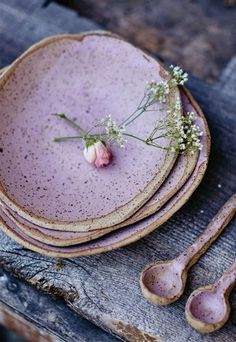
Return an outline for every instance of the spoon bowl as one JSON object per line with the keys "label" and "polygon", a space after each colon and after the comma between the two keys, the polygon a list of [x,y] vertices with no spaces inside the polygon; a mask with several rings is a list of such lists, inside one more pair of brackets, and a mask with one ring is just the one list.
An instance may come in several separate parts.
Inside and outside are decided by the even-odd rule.
{"label": "spoon bowl", "polygon": [[184,289],[187,277],[187,272],[174,260],[170,260],[172,261],[154,263],[145,268],[141,275],[140,282],[141,287],[144,297],[153,303],[161,305],[166,305],[175,301],[180,297]]}
{"label": "spoon bowl", "polygon": [[205,333],[212,332],[221,328],[229,318],[230,310],[229,296],[236,283],[236,262],[234,262],[230,268],[226,271],[218,281],[214,284],[209,285],[205,287],[202,287],[194,291],[190,296],[186,304],[185,312],[186,318],[190,325],[194,328],[200,332]]}
{"label": "spoon bowl", "polygon": [[200,288],[194,291],[189,298],[186,304],[186,308],[185,312],[186,318],[190,325],[197,330],[203,333],[208,333],[212,332],[221,328],[229,318],[230,308],[227,298],[221,293],[217,292],[215,288],[211,285],[204,287]]}
{"label": "spoon bowl", "polygon": [[[165,305],[172,303],[179,299],[183,292],[185,287],[188,273],[188,271],[197,261],[200,257],[210,246],[213,242],[220,234],[234,216],[236,211],[236,194],[234,194],[224,205],[221,209],[208,225],[205,230],[188,249],[183,252],[175,259],[162,262],[157,261],[147,266],[141,274],[140,283],[144,297],[146,298],[154,304]],[[233,283],[235,279],[234,275],[236,266],[234,266],[230,272],[229,284]]]}

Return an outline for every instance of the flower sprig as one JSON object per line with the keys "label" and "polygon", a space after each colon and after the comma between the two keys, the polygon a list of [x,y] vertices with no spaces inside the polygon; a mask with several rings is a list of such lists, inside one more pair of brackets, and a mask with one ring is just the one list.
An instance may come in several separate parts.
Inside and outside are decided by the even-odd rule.
{"label": "flower sprig", "polygon": [[176,66],[170,65],[170,72],[171,82],[174,86],[183,85],[188,81],[188,74],[182,70],[179,66]]}
{"label": "flower sprig", "polygon": [[[151,133],[145,138],[139,137],[128,132],[126,128],[146,112],[155,110],[151,106],[156,103],[165,104],[171,91],[180,85],[183,85],[188,79],[188,75],[180,67],[171,65],[166,80],[158,82],[154,80],[147,82],[143,97],[134,112],[129,115],[125,120],[119,124],[109,115],[105,117],[88,130],[83,128],[64,114],[53,114],[74,127],[81,134],[73,136],[56,138],[53,140],[57,142],[80,139],[84,142],[84,155],[86,160],[97,167],[108,165],[110,163],[112,155],[109,144],[115,144],[124,149],[128,137],[133,138],[150,146],[165,149],[174,153],[182,153],[187,152],[191,154],[202,148],[201,139],[202,133],[200,129],[194,122],[194,112],[187,112],[180,116],[181,108],[181,104],[179,100],[175,102],[167,112],[167,116],[165,120],[157,122]],[[171,140],[171,144],[167,147],[160,144],[160,138],[166,138]]]}
{"label": "flower sprig", "polygon": [[103,127],[107,136],[108,142],[113,143],[115,143],[122,148],[124,148],[127,141],[125,138],[125,125],[123,124],[117,125],[115,121],[115,120],[112,119],[111,115],[106,116],[108,117],[103,118],[100,122],[101,127]]}

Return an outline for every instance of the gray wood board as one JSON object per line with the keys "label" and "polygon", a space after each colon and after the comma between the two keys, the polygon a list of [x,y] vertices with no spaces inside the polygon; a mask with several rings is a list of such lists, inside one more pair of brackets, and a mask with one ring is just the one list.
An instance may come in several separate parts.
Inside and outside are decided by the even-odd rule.
{"label": "gray wood board", "polygon": [[42,8],[43,1],[41,0],[20,1],[16,0],[1,0],[0,5],[0,69],[10,63],[33,44],[46,37],[53,35],[65,33],[77,33],[97,29],[100,27],[90,20],[80,17],[72,10],[65,9],[59,5],[53,4],[46,8]]}
{"label": "gray wood board", "polygon": [[[64,267],[56,272],[54,259],[42,256],[26,250],[0,232],[1,247],[0,251],[1,257],[0,264],[7,270],[50,294],[58,294],[63,297],[71,308],[105,329],[118,335],[123,336],[125,340],[137,341],[142,331],[163,341],[226,341],[233,342],[236,338],[236,300],[235,291],[232,297],[233,314],[224,328],[218,332],[203,336],[194,331],[186,322],[184,318],[184,306],[187,298],[191,291],[201,285],[205,285],[216,280],[235,258],[235,243],[236,225],[234,220],[219,239],[192,270],[185,295],[177,303],[167,307],[160,307],[150,304],[142,297],[138,283],[139,275],[144,266],[151,261],[157,259],[163,260],[175,257],[194,240],[228,197],[235,191],[236,147],[235,127],[236,121],[234,110],[236,103],[217,92],[200,82],[192,80],[190,86],[206,113],[212,134],[213,145],[209,167],[206,175],[200,187],[185,206],[171,219],[158,230],[142,240],[127,247],[112,252],[89,257],[77,258],[70,260],[64,260]],[[141,340],[146,341],[143,336]]]}
{"label": "gray wood board", "polygon": [[[25,249],[14,242],[0,231],[0,265],[21,279],[52,295],[60,295],[72,309],[108,331],[126,340],[135,341],[149,341],[153,340],[185,342],[212,341],[236,341],[236,296],[234,292],[231,298],[233,309],[230,320],[223,329],[218,332],[203,336],[194,331],[186,322],[184,316],[184,306],[189,293],[198,286],[207,284],[216,280],[235,258],[235,246],[236,225],[234,220],[214,245],[191,271],[186,293],[180,301],[168,307],[160,307],[150,304],[142,297],[138,282],[140,272],[147,263],[156,259],[164,260],[175,257],[194,240],[228,197],[235,191],[236,145],[235,129],[236,125],[235,106],[235,93],[224,94],[195,79],[191,79],[188,85],[204,110],[209,123],[213,139],[213,145],[209,167],[203,182],[187,204],[171,219],[158,230],[142,240],[127,247],[109,253],[63,261],[64,268],[56,270],[55,266],[56,260],[36,254]],[[6,56],[2,63],[9,63],[9,55],[12,59],[28,45],[44,36],[65,31],[72,32],[79,31],[79,25],[80,19],[75,17],[74,13],[64,10],[60,16],[53,4],[46,10],[36,9],[34,15],[37,19],[35,25],[32,17],[25,16],[18,28],[14,37],[14,29],[7,39],[12,39],[11,51],[2,53]],[[61,23],[59,28],[53,25],[55,13],[61,18],[55,18]],[[9,1],[3,0],[4,8],[8,8]],[[16,8],[20,10],[23,5],[16,1]],[[20,40],[21,29],[26,37]],[[47,13],[48,9],[52,11],[49,18]],[[18,49],[17,42],[18,34],[20,43]],[[29,20],[32,26],[22,29],[28,25]],[[38,31],[44,30],[40,37]],[[65,16],[65,22],[61,16]],[[14,15],[11,20],[15,20]],[[29,37],[27,42],[27,33]],[[7,50],[6,39],[5,44]]]}
{"label": "gray wood board", "polygon": [[[72,11],[63,9],[61,6],[53,5],[46,9],[42,7],[43,1],[33,0],[29,1],[7,0],[2,0],[0,4],[0,68],[8,65],[31,45],[47,36],[69,32],[74,33],[85,31],[98,29],[97,25],[91,21],[80,17]],[[63,300],[54,300],[26,284],[18,279],[14,279],[9,275],[0,271],[0,304],[7,305],[12,312],[17,314],[33,323],[40,329],[49,331],[59,339],[69,341],[96,341],[101,342],[118,340],[106,333],[68,308]],[[50,320],[50,317],[54,317],[55,321]],[[40,308],[43,311],[39,314]]]}
{"label": "gray wood board", "polygon": [[91,19],[101,25],[105,28],[121,35],[134,42],[148,51],[154,54],[158,52],[164,60],[169,60],[183,67],[190,73],[200,78],[210,81],[215,81],[218,76],[229,60],[235,54],[236,46],[235,34],[236,26],[236,13],[235,9],[229,9],[224,6],[227,1],[221,0],[200,0],[196,1],[182,0],[118,0],[53,0],[75,10],[84,16]]}
{"label": "gray wood board", "polygon": [[89,342],[93,341],[102,342],[108,342],[117,341],[116,337],[113,337],[78,315],[67,306],[66,305],[63,299],[55,299],[38,291],[33,287],[23,282],[0,269],[0,306],[6,307],[13,315],[15,314],[31,323],[41,331],[55,337],[55,341],[78,342]]}
{"label": "gray wood board", "polygon": [[234,56],[230,61],[225,69],[221,74],[219,82],[217,82],[216,87],[218,89],[223,93],[227,94],[231,94],[235,96],[236,92],[236,56]]}

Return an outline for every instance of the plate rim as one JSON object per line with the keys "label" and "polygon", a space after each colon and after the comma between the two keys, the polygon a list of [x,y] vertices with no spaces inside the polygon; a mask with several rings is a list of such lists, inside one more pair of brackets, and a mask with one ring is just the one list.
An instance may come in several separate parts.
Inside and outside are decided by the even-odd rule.
{"label": "plate rim", "polygon": [[[155,193],[163,183],[170,173],[177,158],[177,153],[166,153],[162,166],[146,186],[141,193],[136,194],[130,201],[105,215],[92,219],[91,218],[78,221],[52,221],[36,215],[32,215],[25,210],[5,193],[4,186],[0,180],[0,199],[10,207],[14,211],[18,213],[21,217],[25,218],[35,224],[40,225],[45,228],[57,230],[78,231],[90,231],[90,230],[106,228],[119,224],[129,218],[145,204]],[[7,69],[5,69],[0,79],[0,90],[2,89],[7,81],[23,60],[39,49],[43,48],[55,42],[66,39],[79,41],[80,42],[88,36],[102,36],[119,39],[136,48],[133,44],[131,44],[121,37],[112,33],[104,31],[91,31],[78,34],[66,34],[58,35],[46,38],[33,45],[10,65]],[[165,70],[163,66],[159,61],[145,53],[141,49],[137,48],[137,50],[155,63],[160,67],[160,73]],[[175,89],[173,95],[171,92],[169,96],[170,102],[174,99],[180,99],[180,94],[179,89]]]}
{"label": "plate rim", "polygon": [[9,227],[7,225],[1,217],[0,218],[1,229],[10,237],[22,245],[26,248],[47,256],[54,257],[73,258],[71,257],[87,256],[106,252],[122,247],[139,240],[161,226],[165,222],[172,216],[185,204],[196,189],[200,184],[206,171],[208,164],[210,152],[211,142],[211,138],[209,128],[205,117],[200,107],[186,87],[181,87],[184,93],[188,98],[190,102],[196,110],[202,119],[206,130],[206,135],[205,158],[198,167],[198,171],[191,186],[188,188],[180,198],[178,198],[178,193],[183,189],[181,188],[175,195],[166,205],[171,202],[173,198],[177,197],[176,203],[165,213],[156,220],[150,224],[144,229],[140,233],[131,235],[131,237],[125,239],[106,246],[107,247],[97,247],[86,251],[74,252],[60,252],[45,250],[43,248],[33,245],[19,236],[19,234],[15,232]]}

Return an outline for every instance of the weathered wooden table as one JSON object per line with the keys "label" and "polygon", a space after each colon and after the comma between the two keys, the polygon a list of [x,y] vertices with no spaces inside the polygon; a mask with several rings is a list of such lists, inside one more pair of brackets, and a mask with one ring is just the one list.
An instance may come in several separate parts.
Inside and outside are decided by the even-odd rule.
{"label": "weathered wooden table", "polygon": [[[184,307],[188,296],[196,287],[215,281],[236,257],[236,222],[232,221],[223,234],[190,272],[190,276],[185,295],[176,303],[167,307],[160,307],[150,304],[142,297],[138,283],[139,275],[144,266],[152,260],[173,258],[192,242],[231,194],[236,191],[235,173],[236,163],[236,59],[232,59],[217,83],[211,86],[195,78],[190,78],[189,87],[206,114],[212,136],[212,149],[209,167],[203,182],[186,205],[171,219],[158,230],[138,242],[115,251],[94,256],[61,261],[61,268],[58,261],[29,251],[18,245],[0,231],[0,265],[2,269],[0,276],[0,322],[16,330],[32,342],[43,341],[90,341],[103,342],[117,340],[111,334],[128,341],[197,342],[224,341],[231,342],[236,341],[236,292],[231,295],[232,313],[229,321],[221,331],[206,335],[201,335],[193,330],[186,322],[184,316]],[[42,2],[37,0],[25,2],[14,0],[1,0],[0,9],[0,68],[8,64],[30,45],[44,37],[64,32],[77,32],[99,28],[95,23],[77,16],[75,12],[53,4],[45,9],[41,8]],[[95,326],[103,328],[107,333]]]}

